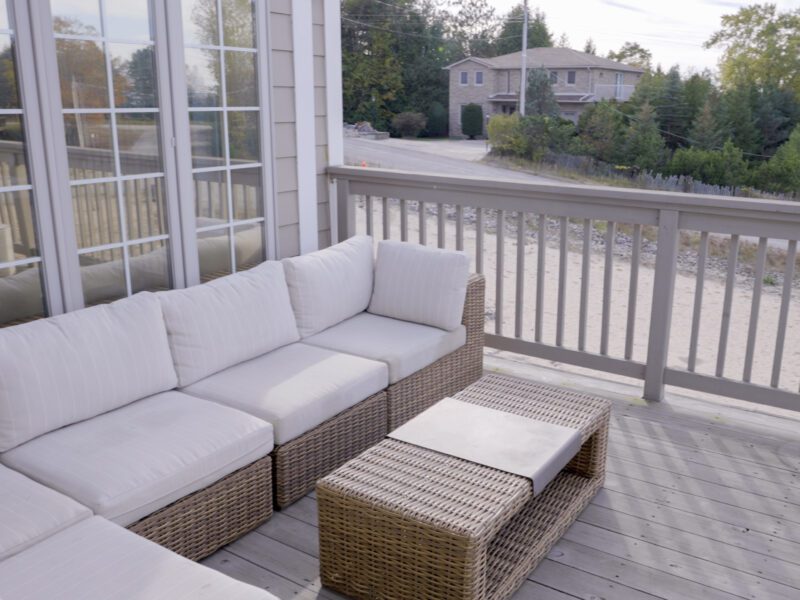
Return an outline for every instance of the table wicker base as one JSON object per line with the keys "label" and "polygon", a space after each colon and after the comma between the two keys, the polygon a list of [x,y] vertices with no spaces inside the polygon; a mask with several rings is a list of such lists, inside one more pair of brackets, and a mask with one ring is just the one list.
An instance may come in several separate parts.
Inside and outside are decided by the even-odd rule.
{"label": "table wicker base", "polygon": [[376,599],[498,599],[510,597],[580,513],[603,483],[609,412],[608,402],[581,394],[496,375],[486,376],[455,397],[581,430],[583,446],[571,463],[537,497],[532,495],[531,480],[388,438],[319,482],[317,489],[319,516],[321,578],[324,585],[353,598]]}

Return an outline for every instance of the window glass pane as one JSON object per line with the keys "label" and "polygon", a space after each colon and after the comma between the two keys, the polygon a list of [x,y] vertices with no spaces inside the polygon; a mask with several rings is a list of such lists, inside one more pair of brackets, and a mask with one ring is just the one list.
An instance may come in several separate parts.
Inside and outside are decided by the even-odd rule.
{"label": "window glass pane", "polygon": [[0,0],[0,29],[9,29],[9,24],[8,13],[5,0]]}
{"label": "window glass pane", "polygon": [[261,183],[261,168],[241,169],[231,170],[232,195],[234,219],[239,220],[251,219],[263,216],[263,199]]}
{"label": "window glass pane", "polygon": [[7,34],[0,34],[0,108],[5,109],[10,109],[21,108],[18,91],[14,49],[12,37]]}
{"label": "window glass pane", "polygon": [[86,248],[108,244],[121,242],[120,217],[115,182],[72,186],[72,192],[73,212],[75,220],[76,235],[79,248]]}
{"label": "window glass pane", "polygon": [[184,43],[195,45],[219,45],[217,5],[216,0],[182,0],[183,30]]}
{"label": "window glass pane", "polygon": [[199,172],[194,175],[196,195],[196,205],[197,227],[205,227],[228,222],[227,182],[226,171]]}
{"label": "window glass pane", "polygon": [[189,107],[221,106],[220,61],[220,53],[216,50],[192,49],[188,47],[185,51],[186,72]]}
{"label": "window glass pane", "polygon": [[225,56],[227,102],[228,106],[244,106],[253,107],[258,105],[256,66],[256,53],[233,51],[226,51]]}
{"label": "window glass pane", "polygon": [[153,46],[144,46],[129,44],[109,44],[109,50],[112,63],[115,106],[125,108],[157,108],[157,102],[155,86],[156,81]]}
{"label": "window glass pane", "polygon": [[222,124],[222,112],[214,112],[204,111],[202,112],[191,112],[189,116],[193,166],[197,168],[224,165],[223,129]]}
{"label": "window glass pane", "polygon": [[69,163],[70,180],[84,179],[89,179],[113,176],[115,172],[110,121],[110,116],[103,114],[69,114],[64,116],[64,122]]}
{"label": "window glass pane", "polygon": [[130,265],[132,293],[143,291],[157,291],[166,290],[171,288],[168,247],[165,241],[159,241],[130,246]]}
{"label": "window glass pane", "polygon": [[222,0],[223,22],[223,42],[225,46],[242,47],[250,48],[255,47],[254,18],[254,6],[252,0]]}
{"label": "window glass pane", "polygon": [[259,264],[264,261],[264,251],[263,228],[263,224],[254,224],[235,228],[235,245],[236,267],[237,271],[249,269]]}
{"label": "window glass pane", "polygon": [[121,170],[123,175],[129,175],[143,173],[153,173],[163,171],[160,143],[159,139],[160,133],[159,116],[155,113],[127,113],[116,115],[118,143],[119,147]]}
{"label": "window glass pane", "polygon": [[123,252],[120,247],[115,249],[89,253],[79,256],[80,269],[85,301],[87,306],[108,302],[125,297],[127,293],[123,259]]}
{"label": "window glass pane", "polygon": [[117,40],[149,40],[153,38],[150,22],[149,8],[150,0],[104,0],[104,5],[106,20],[106,37]]}
{"label": "window glass pane", "polygon": [[99,0],[51,0],[51,8],[53,19],[54,30],[58,33],[89,35],[97,36],[101,35],[101,24]]}
{"label": "window glass pane", "polygon": [[231,163],[252,162],[258,162],[260,157],[259,138],[259,114],[255,111],[230,111],[228,115],[228,121],[230,152]]}
{"label": "window glass pane", "polygon": [[39,252],[35,227],[35,218],[33,205],[29,191],[21,191],[19,192],[0,192],[0,263],[10,262],[38,256]]}
{"label": "window glass pane", "polygon": [[109,102],[105,61],[105,56],[102,44],[90,41],[56,39],[62,101],[64,108],[101,108],[108,107]]}
{"label": "window glass pane", "polygon": [[16,324],[45,316],[44,301],[41,278],[40,264],[33,265],[17,266],[0,270],[0,325],[7,326]]}
{"label": "window glass pane", "polygon": [[22,117],[17,115],[0,115],[0,187],[10,186],[25,185],[29,183],[27,169],[27,161]]}
{"label": "window glass pane", "polygon": [[228,227],[223,229],[207,232],[198,233],[198,249],[201,281],[205,282],[231,273],[231,266],[230,233]]}
{"label": "window glass pane", "polygon": [[123,180],[123,189],[127,226],[127,238],[133,240],[167,234],[167,221],[163,177]]}

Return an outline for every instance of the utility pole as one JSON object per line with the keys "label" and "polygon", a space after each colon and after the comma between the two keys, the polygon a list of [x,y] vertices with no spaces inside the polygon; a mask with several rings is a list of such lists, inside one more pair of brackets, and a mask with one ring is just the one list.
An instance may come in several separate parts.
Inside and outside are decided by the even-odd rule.
{"label": "utility pole", "polygon": [[523,8],[524,14],[523,20],[522,43],[521,70],[519,109],[520,115],[525,116],[526,91],[527,83],[527,52],[528,30],[528,0],[524,0],[524,4]]}

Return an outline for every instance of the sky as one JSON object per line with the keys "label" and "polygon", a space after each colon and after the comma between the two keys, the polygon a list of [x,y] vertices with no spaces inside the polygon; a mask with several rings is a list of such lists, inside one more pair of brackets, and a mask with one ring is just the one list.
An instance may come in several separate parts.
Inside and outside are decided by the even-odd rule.
{"label": "sky", "polygon": [[[706,49],[701,45],[719,28],[721,15],[735,13],[740,7],[752,4],[757,0],[529,0],[529,8],[539,7],[545,14],[548,26],[556,38],[565,32],[572,48],[582,50],[587,38],[593,38],[599,54],[604,55],[610,50],[618,50],[625,41],[635,41],[652,52],[654,65],[661,64],[666,70],[677,63],[684,73],[716,68],[721,53],[719,49]],[[489,0],[501,16],[521,0]],[[784,10],[800,7],[800,0],[771,0]]]}

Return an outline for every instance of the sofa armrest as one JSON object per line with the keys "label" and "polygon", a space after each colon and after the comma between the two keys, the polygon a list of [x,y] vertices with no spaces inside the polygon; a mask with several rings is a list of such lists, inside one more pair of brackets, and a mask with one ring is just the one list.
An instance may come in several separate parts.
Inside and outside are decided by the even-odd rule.
{"label": "sofa armrest", "polygon": [[462,323],[466,327],[467,339],[466,346],[478,347],[482,355],[484,343],[485,311],[485,277],[480,274],[471,274],[468,281]]}

